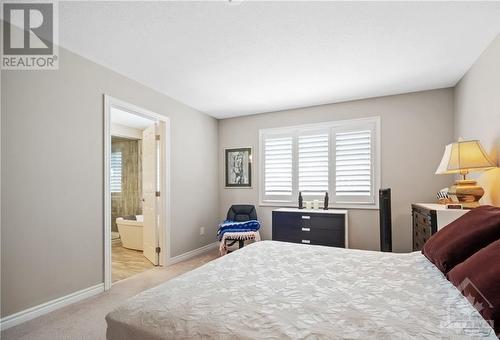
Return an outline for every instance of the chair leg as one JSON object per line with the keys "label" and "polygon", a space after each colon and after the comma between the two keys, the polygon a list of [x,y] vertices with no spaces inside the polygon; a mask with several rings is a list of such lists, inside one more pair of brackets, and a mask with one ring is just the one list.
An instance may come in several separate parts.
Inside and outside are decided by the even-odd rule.
{"label": "chair leg", "polygon": [[226,240],[230,242],[228,245],[229,247],[234,245],[237,241],[238,240]]}
{"label": "chair leg", "polygon": [[242,240],[238,240],[239,245],[239,249],[240,248],[244,247],[244,241]]}

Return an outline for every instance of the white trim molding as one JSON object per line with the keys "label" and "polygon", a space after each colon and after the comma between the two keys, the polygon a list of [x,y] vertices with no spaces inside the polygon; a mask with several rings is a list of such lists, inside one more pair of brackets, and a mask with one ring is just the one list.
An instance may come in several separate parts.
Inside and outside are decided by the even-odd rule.
{"label": "white trim molding", "polygon": [[205,253],[211,250],[218,248],[219,244],[219,242],[215,242],[205,246],[189,251],[180,255],[175,256],[170,258],[168,262],[168,265],[170,265],[190,259],[197,256]]}
{"label": "white trim molding", "polygon": [[44,303],[7,316],[0,320],[0,327],[2,331],[22,323],[33,319],[48,313],[98,294],[104,292],[104,284],[102,283],[84,289],[67,295]]}
{"label": "white trim molding", "polygon": [[160,217],[160,224],[158,230],[159,245],[161,249],[159,260],[159,265],[164,266],[169,263],[170,255],[170,244],[171,240],[170,236],[171,216],[171,198],[170,194],[171,184],[170,180],[171,174],[171,122],[169,117],[156,113],[104,94],[104,204],[104,289],[107,290],[111,288],[112,284],[111,270],[112,266],[111,259],[111,205],[110,182],[111,131],[112,128],[110,108],[114,107],[145,118],[155,120],[159,123],[161,140],[160,147],[160,173],[160,201],[159,205]]}
{"label": "white trim molding", "polygon": [[[317,187],[325,187],[320,192],[327,191],[330,197],[329,207],[336,209],[379,209],[378,192],[381,185],[381,116],[315,123],[271,128],[264,128],[259,130],[259,150],[257,167],[259,172],[258,184],[259,206],[293,207],[298,205],[297,199],[300,191],[299,175],[299,157],[300,147],[299,143],[301,136],[325,137],[323,135],[328,135],[328,184],[324,178],[322,182],[314,183]],[[369,156],[370,168],[370,193],[361,195],[353,192],[347,192],[342,195],[336,195],[336,136],[340,134],[353,133],[359,133],[362,130],[369,130],[368,139],[369,137],[368,155],[363,155],[363,162],[368,161],[365,157]],[[265,165],[266,154],[264,148],[267,139],[277,144],[272,146],[274,152],[280,152],[278,158],[273,160],[270,166],[275,176],[283,173],[283,177],[275,181],[271,180],[271,186],[275,188],[274,193],[266,195],[265,186]],[[308,195],[309,200],[316,199],[323,200],[324,194]],[[315,158],[322,157],[321,162],[324,162],[325,155],[318,156],[315,153]],[[288,165],[291,158],[291,171]],[[315,149],[316,153],[325,151]],[[320,147],[325,148],[325,144]],[[354,171],[358,169],[348,169]]]}

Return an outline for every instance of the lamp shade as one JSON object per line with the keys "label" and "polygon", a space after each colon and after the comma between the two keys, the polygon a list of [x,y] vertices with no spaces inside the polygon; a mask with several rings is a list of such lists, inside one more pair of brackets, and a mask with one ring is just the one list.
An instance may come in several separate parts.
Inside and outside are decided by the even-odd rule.
{"label": "lamp shade", "polygon": [[436,172],[436,174],[446,174],[461,173],[463,174],[475,171],[481,171],[494,168],[495,164],[489,159],[483,148],[478,140],[473,140],[469,141],[461,141],[447,145],[442,159]]}

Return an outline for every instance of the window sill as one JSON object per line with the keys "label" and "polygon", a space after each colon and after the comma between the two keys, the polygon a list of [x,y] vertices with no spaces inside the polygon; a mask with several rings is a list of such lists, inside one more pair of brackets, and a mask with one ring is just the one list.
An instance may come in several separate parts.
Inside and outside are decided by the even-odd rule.
{"label": "window sill", "polygon": [[[339,209],[362,210],[379,210],[379,209],[378,205],[370,205],[368,204],[366,205],[346,204],[344,205],[329,205],[329,209]],[[280,208],[284,207],[289,208],[296,208],[298,205],[294,203],[286,202],[259,202],[259,206],[266,207],[273,207]],[[321,201],[320,203],[320,207],[322,207]]]}

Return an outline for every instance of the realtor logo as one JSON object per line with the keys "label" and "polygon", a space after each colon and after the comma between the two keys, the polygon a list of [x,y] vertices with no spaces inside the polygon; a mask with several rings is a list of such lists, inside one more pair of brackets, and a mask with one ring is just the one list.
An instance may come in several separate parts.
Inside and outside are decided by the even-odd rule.
{"label": "realtor logo", "polygon": [[[465,278],[450,294],[441,301],[442,305],[448,308],[448,314],[446,319],[441,322],[441,326],[445,328],[451,328],[458,329],[466,335],[472,338],[479,337],[485,337],[494,334],[494,322],[491,317],[493,314],[493,306],[490,302],[474,284],[469,278]],[[464,301],[463,296],[468,302]]]}
{"label": "realtor logo", "polygon": [[58,45],[57,5],[52,2],[17,2],[13,3],[5,2],[2,5],[3,33],[2,40],[2,61],[1,65],[2,69],[19,70],[53,70],[58,68]]}

